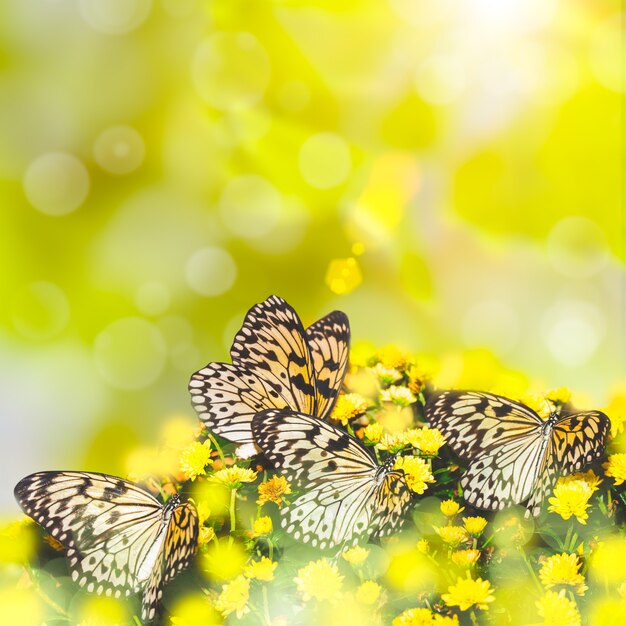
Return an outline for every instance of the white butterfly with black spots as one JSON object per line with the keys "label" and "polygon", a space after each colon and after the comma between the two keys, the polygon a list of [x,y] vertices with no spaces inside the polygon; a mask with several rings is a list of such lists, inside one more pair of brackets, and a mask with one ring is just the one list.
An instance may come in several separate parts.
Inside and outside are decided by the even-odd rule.
{"label": "white butterfly with black spots", "polygon": [[609,417],[599,411],[585,411],[561,416],[554,414],[544,420],[534,411],[523,404],[494,394],[471,391],[445,391],[428,399],[425,410],[426,418],[430,425],[442,431],[453,451],[469,464],[460,481],[465,500],[480,509],[491,510],[501,509],[508,505],[527,502],[527,508],[535,516],[539,515],[542,504],[559,476],[576,472],[599,457],[605,448],[610,427]]}
{"label": "white butterfly with black spots", "polygon": [[301,495],[281,510],[282,528],[296,539],[321,549],[347,545],[372,535],[379,537],[389,534],[401,526],[412,499],[403,471],[393,469],[395,457],[390,458],[384,465],[378,465],[369,452],[358,440],[342,430],[313,416],[285,409],[275,409],[261,412],[252,419],[252,429],[256,442],[270,461]]}
{"label": "white butterfly with black spots", "polygon": [[26,514],[43,526],[46,531],[67,548],[67,557],[72,579],[90,592],[115,597],[127,596],[140,592],[142,596],[142,621],[152,621],[156,616],[159,603],[163,593],[163,585],[188,566],[197,548],[198,534],[198,516],[195,508],[191,502],[182,503],[177,494],[164,506],[147,491],[130,482],[111,475],[89,472],[59,471],[37,473],[27,476],[18,483],[14,491],[17,501]]}

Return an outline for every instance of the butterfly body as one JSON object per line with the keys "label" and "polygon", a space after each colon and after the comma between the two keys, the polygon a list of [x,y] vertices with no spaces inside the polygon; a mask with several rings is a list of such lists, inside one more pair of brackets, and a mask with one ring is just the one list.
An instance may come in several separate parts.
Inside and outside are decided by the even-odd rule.
{"label": "butterfly body", "polygon": [[597,410],[565,415],[553,413],[545,420],[528,407],[518,402],[493,394],[470,391],[446,391],[428,400],[426,407],[426,417],[430,424],[443,432],[450,446],[459,457],[469,463],[461,479],[461,485],[465,499],[476,507],[491,510],[500,509],[510,504],[527,502],[527,507],[534,515],[538,515],[543,501],[559,475],[564,475],[577,471],[600,456],[606,444],[610,423],[606,415]]}
{"label": "butterfly body", "polygon": [[189,385],[192,403],[201,421],[211,430],[229,440],[242,444],[254,444],[251,426],[253,416],[262,410],[286,408],[321,417],[329,415],[339,392],[348,364],[350,331],[347,317],[339,311],[334,311],[305,329],[296,312],[281,298],[272,296],[250,309],[245,317],[243,325],[236,335],[231,348],[232,364],[212,363],[192,375]]}
{"label": "butterfly body", "polygon": [[190,502],[182,503],[177,494],[164,506],[148,492],[128,481],[105,474],[85,472],[39,472],[23,478],[15,488],[15,496],[22,509],[67,548],[67,557],[72,579],[88,591],[115,597],[128,596],[138,592],[142,592],[142,619],[151,620],[156,616],[157,608],[163,592],[163,585],[189,564],[197,546],[198,530],[198,517],[194,507]]}
{"label": "butterfly body", "polygon": [[402,471],[393,469],[393,460],[389,459],[384,465],[378,465],[361,443],[344,431],[313,416],[285,409],[264,411],[255,416],[252,422],[252,429],[256,441],[272,464],[279,469],[301,494],[281,511],[282,525],[285,531],[296,539],[321,549],[350,544],[374,534],[381,536],[394,531],[402,522],[411,500],[411,494]]}

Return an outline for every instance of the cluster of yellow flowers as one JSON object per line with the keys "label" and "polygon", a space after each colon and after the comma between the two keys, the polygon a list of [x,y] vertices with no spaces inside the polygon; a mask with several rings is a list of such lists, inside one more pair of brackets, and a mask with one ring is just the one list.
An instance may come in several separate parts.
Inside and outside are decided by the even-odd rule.
{"label": "cluster of yellow flowers", "polygon": [[[400,626],[486,624],[531,624],[547,626],[607,626],[626,622],[626,497],[622,486],[626,479],[626,401],[612,400],[606,411],[612,421],[610,445],[604,458],[587,470],[557,479],[539,518],[528,518],[520,506],[490,513],[474,509],[465,502],[458,482],[464,466],[451,452],[441,432],[425,423],[423,405],[437,379],[437,370],[430,359],[419,359],[392,346],[374,353],[358,352],[330,417],[364,444],[380,463],[392,458],[395,469],[403,470],[415,504],[405,524],[391,536],[323,552],[291,539],[282,529],[281,513],[307,486],[295,485],[257,459],[239,459],[236,446],[206,433],[168,429],[161,449],[143,450],[128,473],[142,476],[156,459],[167,459],[170,478],[159,486],[168,494],[176,488],[195,502],[201,526],[195,570],[182,574],[179,583],[166,590],[167,626],[219,623],[268,626],[357,623],[366,626]],[[20,523],[0,528],[0,562],[15,563],[30,560],[36,549],[34,524]],[[570,391],[561,388],[541,394],[520,392],[516,397],[545,417],[570,401]],[[33,593],[27,599],[37,602],[39,624],[60,600],[55,596],[42,601]],[[99,626],[132,623],[129,619],[99,617]],[[77,623],[90,624],[87,613]]]}

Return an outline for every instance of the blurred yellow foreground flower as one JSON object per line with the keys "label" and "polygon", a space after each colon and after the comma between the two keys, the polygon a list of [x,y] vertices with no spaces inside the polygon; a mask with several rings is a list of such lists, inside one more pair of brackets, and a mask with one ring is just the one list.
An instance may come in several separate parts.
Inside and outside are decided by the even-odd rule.
{"label": "blurred yellow foreground flower", "polygon": [[366,560],[371,551],[358,545],[354,547],[346,550],[342,553],[342,557],[349,563],[353,565],[360,565]]}
{"label": "blurred yellow foreground flower", "polygon": [[479,578],[475,580],[468,578],[458,578],[456,584],[452,585],[448,588],[448,593],[442,594],[442,598],[448,606],[457,606],[462,610],[466,610],[473,606],[486,611],[489,603],[494,601],[493,591],[490,586],[490,582]]}
{"label": "blurred yellow foreground flower", "polygon": [[253,561],[244,568],[244,575],[248,578],[253,578],[262,581],[271,581],[274,577],[274,571],[279,564],[266,557],[262,557],[260,561]]}
{"label": "blurred yellow foreground flower", "polygon": [[543,626],[581,626],[581,618],[575,602],[567,598],[563,590],[557,594],[556,592],[548,591],[536,604],[539,614],[543,619]]}
{"label": "blurred yellow foreground flower", "polygon": [[231,582],[223,585],[222,590],[215,604],[216,609],[222,613],[225,617],[235,612],[239,619],[250,610],[247,604],[249,597],[250,580],[241,575]]}
{"label": "blurred yellow foreground flower", "polygon": [[320,560],[311,562],[297,572],[297,576],[294,580],[297,586],[298,591],[302,593],[304,600],[307,601],[313,598],[320,601],[325,600],[333,602],[339,600],[341,596],[341,590],[344,577],[340,575],[337,566],[332,564],[328,559],[321,559]]}
{"label": "blurred yellow foreground flower", "polygon": [[392,626],[458,626],[459,623],[456,615],[450,616],[445,616],[432,613],[428,608],[412,608],[406,610],[395,618],[392,622]]}
{"label": "blurred yellow foreground flower", "polygon": [[603,465],[606,476],[613,478],[616,486],[622,484],[626,479],[626,453],[619,453],[608,456],[608,462]]}
{"label": "blurred yellow foreground flower", "polygon": [[269,516],[262,516],[254,521],[253,526],[252,533],[253,537],[256,537],[266,535],[272,532],[273,527],[272,520]]}

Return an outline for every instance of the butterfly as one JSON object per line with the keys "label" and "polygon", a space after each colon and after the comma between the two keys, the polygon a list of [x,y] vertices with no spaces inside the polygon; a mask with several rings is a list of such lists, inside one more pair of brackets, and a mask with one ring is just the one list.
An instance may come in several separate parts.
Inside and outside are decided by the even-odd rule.
{"label": "butterfly", "polygon": [[20,507],[50,534],[67,548],[67,556],[72,579],[88,591],[118,598],[138,592],[142,592],[142,621],[152,621],[156,615],[164,584],[189,565],[196,550],[199,530],[198,517],[195,507],[189,502],[181,503],[179,495],[175,495],[164,505],[149,493],[131,482],[106,474],[70,471],[34,473],[24,478],[16,485],[14,492]]}
{"label": "butterfly", "polygon": [[553,413],[545,421],[530,408],[520,403],[494,394],[470,391],[446,391],[429,399],[425,410],[426,418],[432,426],[441,430],[454,452],[469,464],[461,479],[464,498],[478,508],[489,510],[501,509],[506,505],[527,502],[527,508],[536,517],[540,512],[542,503],[559,475],[566,475],[577,471],[600,456],[605,447],[610,426],[609,418],[600,411],[581,412],[562,416]]}
{"label": "butterfly", "polygon": [[273,409],[260,412],[252,419],[252,432],[257,443],[272,464],[277,467],[301,494],[281,510],[283,529],[297,540],[311,544],[314,548],[324,549],[350,543],[373,534],[378,537],[389,534],[400,526],[411,501],[411,493],[402,470],[393,470],[395,457],[391,457],[382,465],[378,465],[361,443],[346,432],[316,417],[287,409]]}
{"label": "butterfly", "polygon": [[231,441],[243,444],[253,444],[251,422],[254,415],[265,409],[285,407],[322,418],[328,416],[332,409],[342,384],[348,366],[350,330],[347,316],[341,312],[335,311],[317,321],[305,330],[296,311],[282,299],[275,295],[249,309],[242,327],[235,337],[231,350],[232,364],[213,362],[192,375],[189,385],[192,403],[203,423],[212,431]]}

